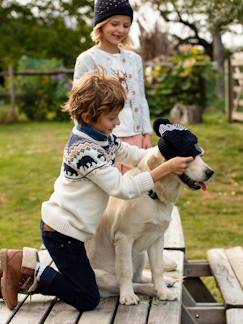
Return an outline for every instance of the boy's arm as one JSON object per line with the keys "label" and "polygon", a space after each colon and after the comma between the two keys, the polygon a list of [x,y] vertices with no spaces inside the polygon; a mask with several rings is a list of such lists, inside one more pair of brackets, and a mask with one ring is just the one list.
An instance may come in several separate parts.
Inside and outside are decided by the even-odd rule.
{"label": "boy's arm", "polygon": [[137,146],[126,143],[119,140],[117,140],[119,143],[119,147],[115,153],[116,155],[116,161],[122,163],[126,164],[130,164],[134,166],[137,166],[138,164],[144,156],[148,153],[147,150],[139,148]]}
{"label": "boy's arm", "polygon": [[[87,147],[83,149],[81,154],[77,156],[72,160],[66,161],[73,170],[76,170],[77,174],[77,180],[87,179],[95,184],[110,196],[114,196],[123,199],[130,199],[135,198],[139,196],[144,192],[151,190],[154,186],[154,182],[152,176],[149,172],[145,172],[132,176],[122,176],[118,169],[114,165],[108,156],[102,152],[99,148],[92,145],[92,147]],[[139,149],[136,146],[135,149]]]}
{"label": "boy's arm", "polygon": [[161,178],[171,173],[182,174],[188,165],[192,158],[187,158],[177,157],[163,163],[150,172],[146,171],[135,175],[130,175],[128,174],[122,175],[114,165],[111,165],[111,161],[106,159],[106,157],[98,150],[94,148],[89,148],[77,163],[81,177],[88,179],[94,183],[109,195],[124,199],[132,199],[138,197],[144,192],[151,190],[154,186],[154,182],[158,181]]}

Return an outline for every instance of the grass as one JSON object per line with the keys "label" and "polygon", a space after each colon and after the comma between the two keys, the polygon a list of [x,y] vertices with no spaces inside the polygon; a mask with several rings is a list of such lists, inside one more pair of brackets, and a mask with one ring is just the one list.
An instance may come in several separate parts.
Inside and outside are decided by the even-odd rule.
{"label": "grass", "polygon": [[[30,123],[0,125],[0,184],[0,247],[19,248],[26,246],[39,247],[41,243],[39,232],[40,210],[42,201],[47,200],[52,192],[55,179],[59,173],[64,145],[72,127],[71,122],[56,123],[52,122]],[[182,218],[187,248],[186,254],[189,259],[205,259],[207,250],[213,247],[228,247],[242,245],[243,229],[243,169],[242,165],[243,147],[243,124],[238,123],[228,124],[224,115],[214,114],[205,114],[204,123],[188,127],[195,132],[200,140],[200,144],[206,152],[205,159],[215,170],[215,176],[207,192],[184,190],[178,202]],[[215,291],[215,284],[208,278],[206,282],[211,289]],[[218,291],[214,292],[218,297]],[[157,139],[153,138],[155,144]]]}

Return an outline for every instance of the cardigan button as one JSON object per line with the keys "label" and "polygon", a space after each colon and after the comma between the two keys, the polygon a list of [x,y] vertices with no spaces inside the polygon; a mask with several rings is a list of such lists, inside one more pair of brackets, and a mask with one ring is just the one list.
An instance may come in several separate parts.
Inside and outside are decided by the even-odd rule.
{"label": "cardigan button", "polygon": [[125,58],[123,58],[122,61],[124,64],[126,62]]}
{"label": "cardigan button", "polygon": [[138,131],[140,128],[139,124],[136,128]]}
{"label": "cardigan button", "polygon": [[133,110],[136,112],[138,112],[138,108],[137,107]]}

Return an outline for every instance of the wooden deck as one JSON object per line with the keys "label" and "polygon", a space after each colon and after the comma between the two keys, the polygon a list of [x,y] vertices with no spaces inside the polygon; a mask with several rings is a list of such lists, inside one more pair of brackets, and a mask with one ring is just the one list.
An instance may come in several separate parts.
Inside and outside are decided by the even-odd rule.
{"label": "wooden deck", "polygon": [[[81,313],[72,307],[50,296],[35,295],[31,296],[19,295],[19,303],[14,311],[8,310],[0,299],[0,324],[37,324],[41,323],[50,324],[227,324],[243,324],[243,251],[241,247],[234,248],[226,250],[222,249],[213,249],[208,251],[208,260],[188,261],[185,257],[185,242],[179,213],[177,207],[173,211],[172,220],[165,236],[165,247],[164,254],[176,261],[178,267],[176,271],[165,273],[164,278],[169,284],[174,284],[172,288],[177,294],[177,301],[160,301],[156,298],[140,296],[140,304],[130,306],[120,305],[118,297],[114,297],[102,299],[98,307],[93,311]],[[224,304],[219,304],[205,285],[202,277],[214,276],[218,283],[224,299]],[[50,263],[51,260],[46,250],[40,250],[39,255],[42,263]],[[145,269],[145,275],[150,276],[150,269]]]}
{"label": "wooden deck", "polygon": [[[31,296],[19,295],[19,303],[16,309],[13,311],[8,310],[2,301],[0,301],[0,324],[5,324],[9,323],[14,324],[35,324],[39,323],[52,324],[108,324],[112,323],[117,324],[131,323],[136,324],[153,324],[160,323],[179,324],[181,321],[181,310],[182,284],[184,261],[185,242],[178,210],[174,208],[172,221],[166,234],[165,243],[166,250],[164,254],[175,260],[178,266],[177,270],[169,273],[165,273],[165,280],[174,285],[171,289],[177,292],[177,301],[164,302],[160,301],[156,298],[140,296],[140,304],[130,306],[120,305],[118,297],[114,297],[102,299],[98,307],[93,311],[80,313],[72,307],[59,301],[56,297],[38,295],[38,294]],[[50,258],[46,250],[40,250],[39,255],[41,262],[46,264],[50,262]],[[150,276],[150,271],[145,269],[145,275]]]}

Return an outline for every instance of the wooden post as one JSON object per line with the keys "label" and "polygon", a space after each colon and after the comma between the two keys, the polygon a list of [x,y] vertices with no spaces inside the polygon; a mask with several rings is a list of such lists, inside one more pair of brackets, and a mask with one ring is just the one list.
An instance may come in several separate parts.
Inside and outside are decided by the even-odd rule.
{"label": "wooden post", "polygon": [[15,87],[15,79],[13,67],[12,65],[9,65],[8,68],[9,79],[10,93],[11,112],[11,117],[12,121],[16,121],[17,119],[17,109],[16,104]]}
{"label": "wooden post", "polygon": [[233,81],[232,74],[231,57],[230,57],[225,60],[225,83],[226,87],[225,96],[225,101],[226,111],[228,116],[228,120],[231,124],[232,120],[233,102]]}

